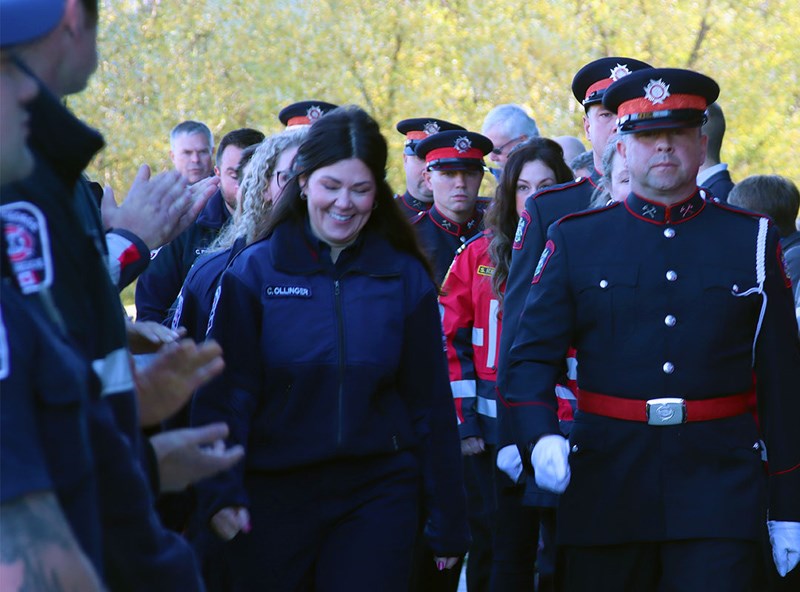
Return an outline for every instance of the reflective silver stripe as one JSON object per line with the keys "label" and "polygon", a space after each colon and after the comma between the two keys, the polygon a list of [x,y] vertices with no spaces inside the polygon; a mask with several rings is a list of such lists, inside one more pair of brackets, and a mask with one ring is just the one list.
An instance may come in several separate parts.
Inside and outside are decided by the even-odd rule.
{"label": "reflective silver stripe", "polygon": [[454,398],[474,398],[476,395],[476,384],[475,380],[462,380],[458,381],[451,381],[451,390]]}
{"label": "reflective silver stripe", "polygon": [[473,327],[472,332],[472,342],[473,346],[484,346],[484,333],[483,328]]}
{"label": "reflective silver stripe", "polygon": [[489,339],[486,363],[486,368],[493,369],[495,366],[495,361],[497,354],[498,319],[497,319],[499,304],[497,299],[491,299],[489,303],[489,312],[488,327]]}
{"label": "reflective silver stripe", "polygon": [[488,399],[484,397],[478,396],[477,399],[477,410],[479,414],[493,418],[497,418],[497,411],[496,400]]}

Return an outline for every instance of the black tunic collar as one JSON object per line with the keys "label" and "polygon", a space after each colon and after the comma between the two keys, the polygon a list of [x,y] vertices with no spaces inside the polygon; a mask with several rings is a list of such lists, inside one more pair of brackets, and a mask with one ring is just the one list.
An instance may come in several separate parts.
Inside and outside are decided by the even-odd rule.
{"label": "black tunic collar", "polygon": [[630,193],[624,203],[628,212],[636,218],[658,225],[682,223],[698,215],[705,206],[705,191],[696,189],[694,193],[688,198],[670,206],[666,206],[657,202],[648,200],[634,193]]}
{"label": "black tunic collar", "polygon": [[417,212],[421,212],[429,210],[432,206],[432,202],[424,202],[411,195],[407,190],[402,196],[399,196],[399,198],[405,207]]}
{"label": "black tunic collar", "polygon": [[453,236],[460,237],[464,236],[469,237],[475,234],[481,229],[481,225],[483,218],[483,212],[476,210],[471,217],[462,224],[452,221],[441,213],[435,205],[429,209],[428,214],[435,225]]}

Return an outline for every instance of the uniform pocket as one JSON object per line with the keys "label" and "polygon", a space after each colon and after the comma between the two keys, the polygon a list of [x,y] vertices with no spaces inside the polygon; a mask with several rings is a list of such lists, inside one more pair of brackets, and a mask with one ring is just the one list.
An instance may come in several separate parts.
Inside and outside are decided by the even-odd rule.
{"label": "uniform pocket", "polygon": [[639,268],[631,265],[613,265],[611,266],[596,266],[577,269],[574,275],[577,295],[577,321],[582,326],[591,325],[595,326],[608,335],[615,337],[623,337],[636,333],[638,314],[637,292],[639,281]]}

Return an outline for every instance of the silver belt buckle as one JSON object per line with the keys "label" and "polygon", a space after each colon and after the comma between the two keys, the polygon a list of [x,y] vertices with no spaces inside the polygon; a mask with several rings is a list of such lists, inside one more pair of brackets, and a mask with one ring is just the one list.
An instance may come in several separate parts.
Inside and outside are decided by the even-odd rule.
{"label": "silver belt buckle", "polygon": [[651,425],[662,426],[683,424],[686,420],[686,407],[685,400],[681,398],[671,397],[651,399],[646,402],[646,409],[647,423]]}

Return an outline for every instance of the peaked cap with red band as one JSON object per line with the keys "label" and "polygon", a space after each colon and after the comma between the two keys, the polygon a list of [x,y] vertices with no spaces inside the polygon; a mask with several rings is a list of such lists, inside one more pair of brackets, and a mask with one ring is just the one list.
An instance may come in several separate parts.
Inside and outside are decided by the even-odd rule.
{"label": "peaked cap with red band", "polygon": [[298,125],[309,125],[313,123],[322,116],[339,106],[322,101],[312,101],[305,101],[297,102],[287,106],[280,111],[278,117],[282,124],[287,127]]}
{"label": "peaked cap with red band", "polygon": [[658,129],[701,127],[706,120],[705,113],[707,106],[717,100],[720,90],[718,84],[712,79],[700,73],[682,69],[660,68],[636,72],[616,82],[604,93],[603,104],[608,110],[616,112],[618,133],[625,134]]}
{"label": "peaked cap with red band", "polygon": [[608,57],[596,60],[587,64],[580,69],[573,78],[572,89],[575,98],[587,109],[592,105],[601,103],[605,90],[614,82],[633,72],[653,67],[647,63],[627,57]]}
{"label": "peaked cap with red band", "polygon": [[476,132],[457,130],[439,132],[424,139],[416,147],[416,155],[427,161],[427,170],[482,170],[485,166],[483,158],[492,150],[493,145],[490,139]]}
{"label": "peaked cap with red band", "polygon": [[434,118],[412,118],[402,120],[396,124],[397,131],[406,136],[404,153],[410,155],[414,155],[416,146],[420,141],[439,132],[455,130],[466,131],[464,127],[445,120]]}

